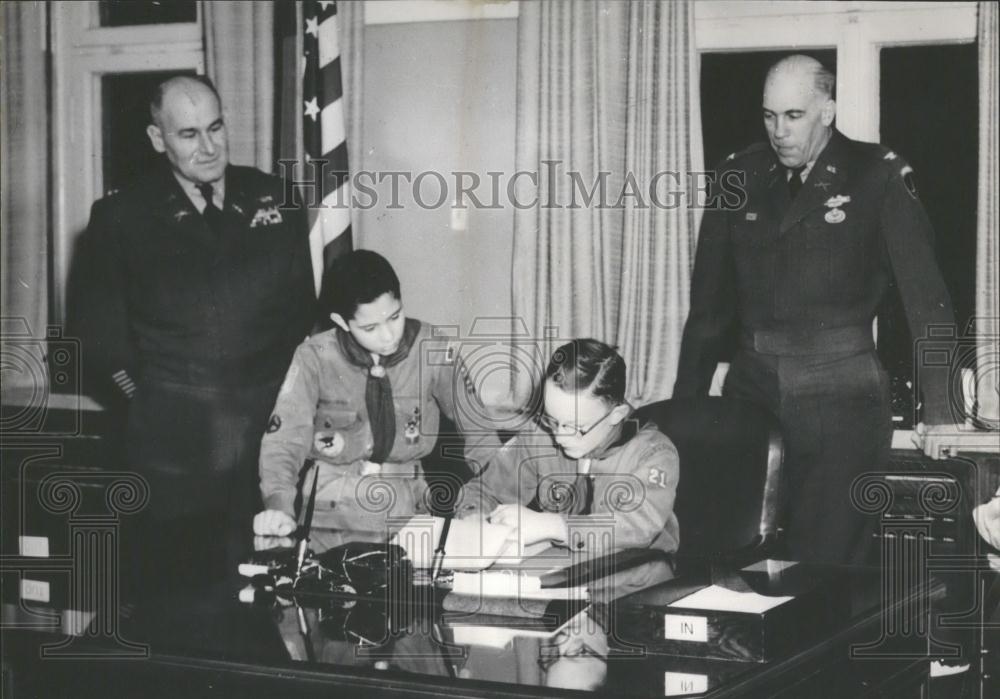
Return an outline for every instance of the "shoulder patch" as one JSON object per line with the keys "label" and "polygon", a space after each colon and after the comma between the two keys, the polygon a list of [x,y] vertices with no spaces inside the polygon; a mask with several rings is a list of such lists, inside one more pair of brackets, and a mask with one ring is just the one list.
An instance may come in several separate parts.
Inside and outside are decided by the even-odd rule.
{"label": "shoulder patch", "polygon": [[903,180],[904,185],[911,196],[915,199],[917,198],[917,191],[913,175],[913,169],[909,165],[905,165],[900,169],[900,174]]}

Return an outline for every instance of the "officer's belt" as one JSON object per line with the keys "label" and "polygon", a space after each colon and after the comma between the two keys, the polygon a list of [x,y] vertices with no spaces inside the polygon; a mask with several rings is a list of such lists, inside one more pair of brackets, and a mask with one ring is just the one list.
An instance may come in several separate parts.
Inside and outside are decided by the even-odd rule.
{"label": "officer's belt", "polygon": [[806,355],[814,355],[868,351],[874,349],[871,326],[848,326],[838,328],[782,330],[744,330],[741,336],[741,344],[743,348],[760,354],[785,356]]}

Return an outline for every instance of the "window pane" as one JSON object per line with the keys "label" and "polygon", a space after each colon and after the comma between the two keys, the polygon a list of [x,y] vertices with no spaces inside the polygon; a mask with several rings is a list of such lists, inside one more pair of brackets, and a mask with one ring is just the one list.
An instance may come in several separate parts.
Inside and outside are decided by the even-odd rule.
{"label": "window pane", "polygon": [[153,88],[161,81],[173,75],[184,74],[194,75],[194,70],[109,74],[102,77],[103,176],[105,190],[123,187],[154,165],[160,157],[153,149],[145,132],[149,122],[148,101]]}
{"label": "window pane", "polygon": [[[880,104],[881,142],[896,151],[913,167],[917,190],[935,231],[937,259],[953,302],[959,330],[965,329],[975,313],[975,274],[978,143],[978,101],[977,48],[975,44],[956,45],[891,47],[881,49],[881,100]],[[913,397],[910,382],[913,375],[913,347],[898,294],[892,294],[879,312],[879,353],[890,374],[893,386],[893,413],[898,427],[912,427]]]}
{"label": "window pane", "polygon": [[197,5],[195,0],[169,0],[153,1],[131,0],[103,0],[99,3],[100,11],[100,27],[115,27],[141,25],[175,23],[188,23],[197,21]]}

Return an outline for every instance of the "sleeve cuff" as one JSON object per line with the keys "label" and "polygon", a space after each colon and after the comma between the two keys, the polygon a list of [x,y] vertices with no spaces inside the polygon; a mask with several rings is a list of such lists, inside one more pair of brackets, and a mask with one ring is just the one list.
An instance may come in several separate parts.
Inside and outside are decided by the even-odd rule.
{"label": "sleeve cuff", "polygon": [[291,517],[295,517],[294,507],[295,493],[279,492],[264,497],[264,505],[266,509],[276,510],[284,512]]}

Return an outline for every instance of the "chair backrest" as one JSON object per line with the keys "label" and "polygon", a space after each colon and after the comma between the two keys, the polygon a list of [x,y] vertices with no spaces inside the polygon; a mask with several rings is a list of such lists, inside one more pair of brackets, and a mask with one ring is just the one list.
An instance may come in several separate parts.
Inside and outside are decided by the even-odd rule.
{"label": "chair backrest", "polygon": [[680,477],[674,510],[680,525],[680,556],[715,556],[742,553],[776,537],[779,525],[783,448],[776,420],[762,408],[742,401],[712,397],[673,399],[650,404],[636,411],[639,421],[651,420],[674,442],[680,456]]}

